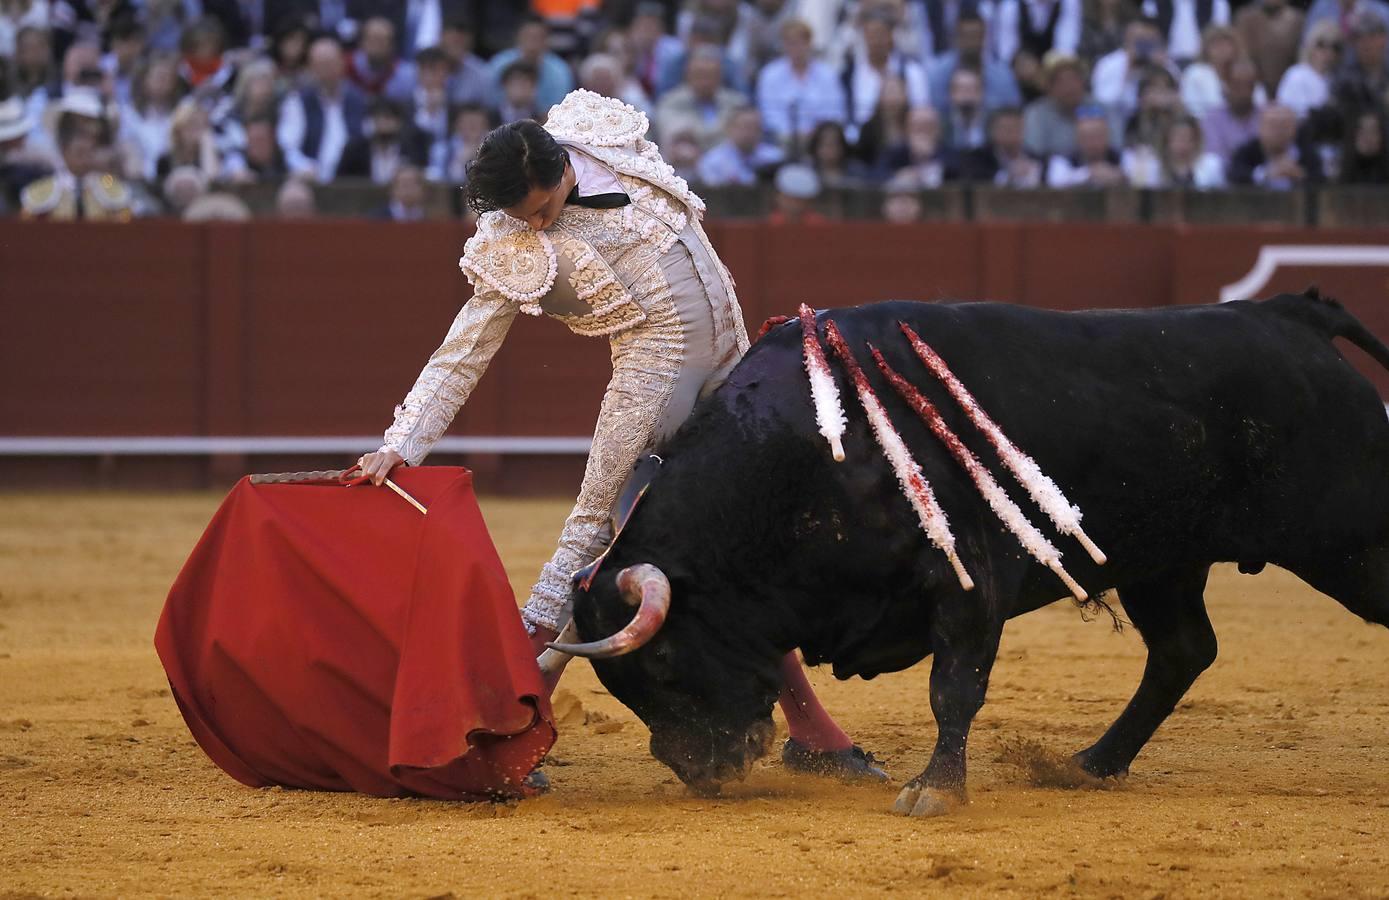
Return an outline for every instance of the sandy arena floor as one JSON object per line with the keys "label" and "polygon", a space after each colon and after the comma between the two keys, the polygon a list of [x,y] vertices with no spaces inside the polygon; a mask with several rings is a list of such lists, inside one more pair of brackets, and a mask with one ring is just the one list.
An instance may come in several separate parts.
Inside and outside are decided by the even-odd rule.
{"label": "sandy arena floor", "polygon": [[[897,787],[850,787],[790,776],[770,762],[720,801],[694,798],[647,754],[645,727],[602,690],[586,665],[576,663],[563,685],[576,700],[548,770],[556,789],[546,798],[514,805],[468,805],[244,788],[214,768],[192,742],[176,710],[151,644],[164,594],[219,498],[202,496],[0,496],[0,897],[79,895],[406,896],[547,895],[862,895],[881,892],[982,895],[1389,897],[1389,637],[1279,571],[1249,579],[1225,568],[1214,577],[1209,607],[1222,643],[1220,660],[1139,758],[1128,781],[1113,791],[1042,788],[1000,757],[1012,741],[1034,738],[1050,751],[1070,753],[1095,738],[1124,705],[1143,667],[1142,641],[1060,604],[1011,624],[971,746],[972,805],[952,817],[919,822],[888,814]],[[922,769],[934,738],[924,667],[869,683],[815,678],[828,705],[901,781]],[[567,504],[491,500],[483,505],[518,594],[528,588],[557,534]]]}

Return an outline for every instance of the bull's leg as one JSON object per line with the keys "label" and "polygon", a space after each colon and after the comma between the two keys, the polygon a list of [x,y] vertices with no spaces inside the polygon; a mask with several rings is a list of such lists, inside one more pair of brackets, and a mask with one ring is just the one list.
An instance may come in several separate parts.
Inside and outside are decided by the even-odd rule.
{"label": "bull's leg", "polygon": [[1287,567],[1314,588],[1332,597],[1353,613],[1370,622],[1389,627],[1389,546],[1377,546],[1338,555],[1329,554],[1313,562],[1289,564]]}
{"label": "bull's leg", "polygon": [[927,769],[903,788],[896,801],[894,811],[913,816],[939,816],[966,799],[966,746],[971,722],[984,703],[989,678],[1001,637],[1003,620],[996,612],[998,605],[981,582],[976,591],[955,593],[936,603],[936,617],[932,625],[933,662],[930,685],[930,700],[938,731],[937,741]]}
{"label": "bull's leg", "polygon": [[1118,588],[1124,609],[1148,647],[1148,660],[1138,689],[1122,714],[1096,743],[1075,757],[1080,766],[1099,778],[1126,774],[1133,759],[1199,676],[1217,657],[1217,640],[1205,610],[1204,593],[1209,567],[1201,566],[1141,582],[1122,585]]}

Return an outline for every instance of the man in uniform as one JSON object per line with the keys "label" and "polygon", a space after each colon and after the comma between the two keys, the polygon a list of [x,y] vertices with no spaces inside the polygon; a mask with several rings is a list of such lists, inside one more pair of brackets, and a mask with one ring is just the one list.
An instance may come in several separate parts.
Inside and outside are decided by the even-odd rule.
{"label": "man in uniform", "polygon": [[29,184],[21,193],[22,216],[27,219],[103,221],[128,221],[132,216],[132,195],[128,186],[103,165],[104,154],[96,136],[86,129],[70,122],[63,122],[59,128],[59,148],[62,165],[57,173]]}

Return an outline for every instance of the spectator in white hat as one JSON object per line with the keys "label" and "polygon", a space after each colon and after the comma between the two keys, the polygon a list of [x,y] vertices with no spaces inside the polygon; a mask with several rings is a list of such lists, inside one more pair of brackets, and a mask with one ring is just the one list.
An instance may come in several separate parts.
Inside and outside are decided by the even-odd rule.
{"label": "spectator in white hat", "polygon": [[885,186],[882,212],[884,220],[893,224],[909,224],[922,221],[924,211],[921,196],[922,184],[913,170],[905,170],[892,177]]}
{"label": "spectator in white hat", "polygon": [[827,224],[829,220],[812,207],[820,192],[820,182],[813,169],[803,164],[794,163],[783,166],[776,175],[775,186],[774,208],[765,221],[772,225],[803,224],[816,225]]}
{"label": "spectator in white hat", "polygon": [[51,168],[43,157],[30,151],[26,146],[26,140],[33,127],[33,123],[26,110],[23,100],[16,95],[0,102],[0,217],[18,209],[20,193],[29,184],[48,174]]}
{"label": "spectator in white hat", "polygon": [[23,101],[17,95],[0,102],[0,154],[19,149],[32,128],[33,124],[25,108]]}
{"label": "spectator in white hat", "polygon": [[[110,81],[100,67],[101,51],[96,45],[83,43],[70,46],[63,57],[61,82],[38,89],[29,97],[30,113],[37,120],[37,126],[30,136],[30,143],[35,149],[49,154],[56,159],[59,154],[57,143],[59,120],[66,114],[83,115],[94,120],[105,120],[109,114],[115,114],[114,104],[108,108]],[[99,135],[99,142],[103,144],[110,142],[111,134]]]}
{"label": "spectator in white hat", "polygon": [[112,146],[118,114],[114,106],[109,106],[94,87],[69,87],[57,100],[48,104],[40,124],[29,134],[28,145],[34,152],[42,154],[54,161],[56,167],[62,155],[59,138],[69,127],[83,132],[92,138],[98,148],[106,148]]}

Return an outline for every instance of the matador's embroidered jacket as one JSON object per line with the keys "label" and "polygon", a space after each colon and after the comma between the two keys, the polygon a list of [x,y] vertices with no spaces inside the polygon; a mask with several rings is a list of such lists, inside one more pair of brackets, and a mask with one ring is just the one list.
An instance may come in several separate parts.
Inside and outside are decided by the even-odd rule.
{"label": "matador's embroidered jacket", "polygon": [[[551,228],[541,233],[500,211],[483,214],[459,264],[475,290],[400,406],[383,444],[417,465],[442,436],[500,346],[517,313],[552,315],[580,335],[609,337],[615,370],[603,401],[580,494],[551,561],[546,564],[523,613],[528,625],[558,629],[566,618],[571,574],[593,559],[611,511],[641,452],[648,447],[682,370],[686,352],[670,286],[658,261],[679,239],[696,240],[717,260],[699,221],[705,206],[644,137],[649,125],[644,114],[621,102],[579,89],[550,110],[546,127],[559,142],[608,166],[632,201],[618,210],[567,206]],[[716,272],[727,300],[714,313],[718,324],[734,333],[740,354],[749,344],[728,271],[719,261]]]}

